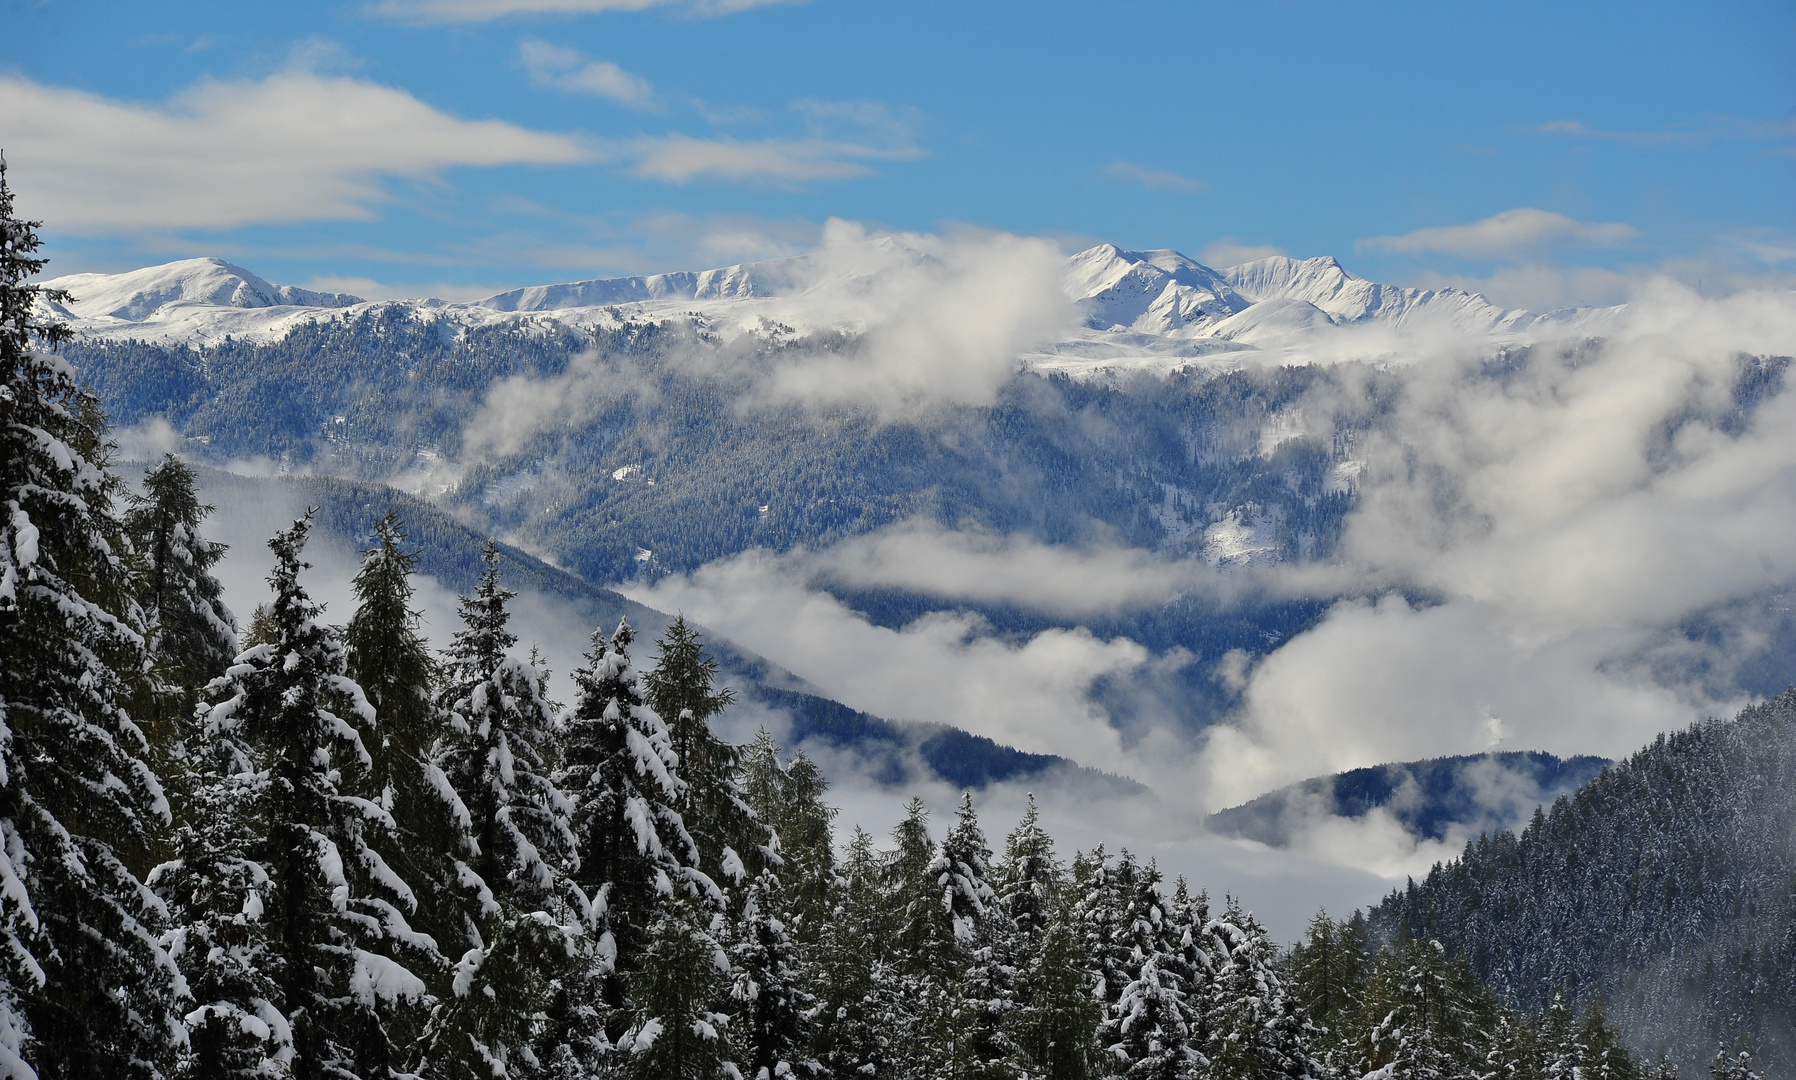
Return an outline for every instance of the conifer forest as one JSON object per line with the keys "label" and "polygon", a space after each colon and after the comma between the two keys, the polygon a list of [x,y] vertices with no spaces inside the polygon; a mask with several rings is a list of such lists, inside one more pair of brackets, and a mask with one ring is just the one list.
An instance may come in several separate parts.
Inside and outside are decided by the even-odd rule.
{"label": "conifer forest", "polygon": [[[547,671],[518,639],[495,547],[444,651],[421,636],[411,580],[416,552],[398,512],[382,520],[351,583],[356,605],[332,623],[303,584],[311,517],[281,523],[261,555],[273,601],[233,613],[213,572],[222,555],[189,465],[169,454],[134,488],[114,470],[107,416],[60,352],[68,330],[40,316],[36,227],[18,218],[0,172],[0,947],[0,1077],[35,1078],[842,1080],[1359,1080],[1638,1080],[1679,1075],[1758,1077],[1766,1052],[1789,1052],[1796,965],[1787,792],[1794,699],[1787,696],[1649,748],[1516,835],[1485,836],[1455,862],[1364,913],[1317,914],[1300,941],[1281,945],[1244,906],[1123,847],[1059,848],[1031,809],[1020,821],[984,821],[970,792],[944,821],[914,798],[889,836],[840,822],[820,766],[767,734],[733,745],[711,723],[734,699],[699,631],[680,618],[650,641],[625,624],[594,626],[570,701],[551,700]],[[1696,850],[1671,804],[1699,780],[1743,806],[1706,768],[1755,753],[1769,828],[1751,836],[1752,888],[1702,891],[1719,855]],[[1650,896],[1618,908],[1607,885],[1633,871],[1621,851],[1647,833],[1687,889],[1678,920],[1656,920]],[[1717,1022],[1701,1044],[1624,1042],[1618,1017],[1659,1018],[1690,992],[1711,994]],[[1646,974],[1624,979],[1610,953],[1576,947],[1564,921],[1581,908],[1602,914],[1602,948],[1646,956]],[[1679,984],[1666,956],[1700,946],[1731,973],[1705,988]],[[1753,909],[1721,938],[1699,905]]]}

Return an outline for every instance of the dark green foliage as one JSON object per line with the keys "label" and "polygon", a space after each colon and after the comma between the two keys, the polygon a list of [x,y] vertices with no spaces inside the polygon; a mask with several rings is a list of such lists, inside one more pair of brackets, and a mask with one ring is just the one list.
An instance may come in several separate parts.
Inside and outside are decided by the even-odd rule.
{"label": "dark green foliage", "polygon": [[638,966],[627,979],[632,1021],[619,1043],[625,1075],[646,1080],[720,1080],[733,1053],[730,1015],[718,1008],[727,998],[728,960],[714,928],[722,922],[694,898],[677,895],[661,905],[647,932],[647,944]]}
{"label": "dark green foliage", "polygon": [[771,832],[745,800],[739,783],[740,749],[716,736],[710,721],[735,699],[734,691],[714,688],[719,663],[704,652],[699,633],[678,615],[656,643],[659,654],[655,665],[642,679],[646,702],[663,721],[685,787],[676,805],[698,850],[696,865],[721,885],[741,884],[746,877],[774,865]]}
{"label": "dark green foliage", "polygon": [[1319,1030],[1318,1046],[1327,1058],[1344,1045],[1342,1037],[1360,1008],[1371,959],[1361,919],[1336,921],[1320,910],[1307,927],[1305,938],[1294,947],[1290,956],[1291,992]]}
{"label": "dark green foliage", "polygon": [[[645,701],[640,675],[628,653],[634,634],[625,622],[609,637],[595,630],[587,666],[576,673],[577,696],[567,715],[562,767],[555,778],[576,804],[572,824],[577,862],[574,880],[603,913],[600,918],[606,974],[634,971],[648,942],[648,928],[663,898],[702,887],[688,872],[697,861],[697,851],[676,806],[685,790],[665,725]],[[621,988],[613,983],[611,1004],[621,1004]]]}
{"label": "dark green foliage", "polygon": [[388,1042],[386,1025],[392,1014],[420,998],[425,986],[392,957],[410,946],[411,934],[403,909],[411,907],[410,888],[381,860],[370,837],[393,824],[386,812],[350,792],[373,763],[364,743],[376,717],[360,688],[349,678],[342,644],[298,580],[310,519],[302,518],[269,542],[275,558],[269,641],[249,648],[210,690],[217,700],[203,713],[206,732],[232,736],[256,771],[266,770],[265,830],[247,852],[270,878],[269,938],[280,995],[276,1005],[292,1029],[294,1076],[304,1078],[346,1075],[377,1077],[398,1066],[402,1051]]}
{"label": "dark green foliage", "polygon": [[173,1061],[176,1004],[172,965],[157,940],[161,915],[135,873],[169,821],[169,808],[148,761],[150,747],[129,706],[157,695],[146,679],[145,627],[131,574],[130,543],[118,508],[124,486],[109,467],[105,423],[96,399],[77,388],[73,369],[51,350],[68,337],[66,328],[35,319],[41,291],[24,283],[43,268],[35,224],[17,218],[0,158],[0,840],[0,1074],[23,1075],[28,1066],[48,1078],[157,1076]]}
{"label": "dark green foliage", "polygon": [[223,587],[210,571],[224,555],[225,548],[202,537],[200,523],[214,508],[199,501],[194,470],[171,454],[144,474],[143,495],[134,497],[124,519],[136,553],[143,563],[138,575],[138,599],[148,628],[150,655],[173,692],[175,708],[167,726],[172,730],[192,713],[202,687],[221,674],[237,653],[236,620],[222,600]]}
{"label": "dark green foliage", "polygon": [[789,905],[778,878],[768,871],[747,886],[730,948],[732,1031],[743,1075],[753,1078],[815,1072],[820,1066],[810,1057],[816,1001],[809,989],[809,974],[797,944],[788,933]]}
{"label": "dark green foliage", "polygon": [[835,875],[832,829],[836,810],[822,801],[828,785],[816,763],[801,749],[795,752],[789,763],[781,763],[779,748],[764,727],[743,750],[740,763],[742,796],[762,822],[773,831],[780,859],[778,874],[793,917],[788,929],[801,941],[814,942],[821,929]]}
{"label": "dark green foliage", "polygon": [[[446,715],[433,699],[437,667],[418,628],[419,616],[411,607],[414,554],[407,550],[405,532],[396,513],[389,512],[374,531],[375,546],[366,551],[353,584],[357,608],[344,633],[349,675],[361,686],[380,720],[361,794],[392,817],[393,826],[371,838],[371,845],[412,889],[405,914],[412,928],[429,939],[417,942],[416,970],[439,1000],[452,996],[452,963],[481,944],[479,883],[471,882],[469,863],[477,858],[470,814],[433,758],[442,739],[451,733]],[[394,1032],[395,1040],[411,1041],[418,1032]]]}
{"label": "dark green foliage", "polygon": [[554,981],[583,933],[565,890],[575,844],[569,825],[570,803],[551,778],[558,753],[558,725],[541,693],[540,673],[510,653],[517,640],[508,628],[510,592],[500,584],[498,551],[489,545],[479,588],[459,606],[463,623],[442,661],[438,706],[447,717],[447,731],[436,743],[432,758],[453,791],[455,801],[465,810],[474,861],[459,881],[470,888],[464,918],[474,927],[473,944],[457,961],[449,995],[438,1006],[425,1033],[426,1055],[451,1075],[491,1075],[496,1063],[512,1070],[524,1067],[547,1028]]}

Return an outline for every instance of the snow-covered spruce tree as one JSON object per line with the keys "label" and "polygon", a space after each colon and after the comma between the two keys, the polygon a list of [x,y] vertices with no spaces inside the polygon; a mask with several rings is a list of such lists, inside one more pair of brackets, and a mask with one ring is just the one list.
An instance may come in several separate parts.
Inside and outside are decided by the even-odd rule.
{"label": "snow-covered spruce tree", "polygon": [[1209,1073],[1218,1077],[1288,1078],[1295,1080],[1327,1076],[1327,1068],[1314,1057],[1310,1044],[1316,1032],[1304,1011],[1287,990],[1277,967],[1277,951],[1256,919],[1230,897],[1224,912],[1205,927],[1205,934],[1212,942],[1217,963],[1212,984],[1206,1038],[1200,1044],[1209,1060]]}
{"label": "snow-covered spruce tree", "polygon": [[[615,1038],[629,1021],[624,1008],[624,978],[640,965],[658,908],[676,893],[697,893],[709,900],[721,900],[712,882],[693,867],[699,855],[676,807],[685,791],[665,725],[645,700],[641,677],[628,654],[634,632],[622,621],[610,637],[595,630],[586,666],[575,673],[576,696],[565,714],[561,769],[555,776],[574,805],[572,825],[577,863],[573,878],[592,905],[594,940],[584,956],[590,984],[599,987],[609,1035]],[[592,997],[590,989],[574,996]]]}
{"label": "snow-covered spruce tree", "polygon": [[731,969],[730,1004],[734,1016],[731,1025],[740,1069],[747,1080],[774,1080],[786,1076],[813,1076],[822,1068],[809,1054],[816,1002],[808,987],[809,974],[796,945],[787,932],[788,902],[779,878],[766,870],[746,888],[728,951]]}
{"label": "snow-covered spruce tree", "polygon": [[772,829],[782,862],[778,872],[794,918],[788,928],[799,942],[814,943],[821,931],[835,874],[832,831],[837,810],[823,802],[828,783],[815,763],[800,748],[788,763],[782,765],[779,747],[763,728],[743,751],[740,772],[743,797],[755,811],[758,819]]}
{"label": "snow-covered spruce tree", "polygon": [[1760,1074],[1755,1070],[1752,1055],[1746,1051],[1731,1054],[1719,1049],[1710,1067],[1710,1076],[1715,1080],[1761,1080]]}
{"label": "snow-covered spruce tree", "polygon": [[1085,1080],[1093,1064],[1099,1011],[1090,994],[1093,976],[1073,912],[1074,893],[1055,854],[1051,838],[1041,826],[1033,794],[1023,819],[1007,838],[1005,857],[997,868],[995,889],[1009,928],[1000,941],[1005,963],[1014,971],[1014,987],[1004,1025],[1012,1054],[1010,1063],[1021,1075],[1059,1080]]}
{"label": "snow-covered spruce tree", "polygon": [[568,902],[564,875],[574,847],[567,799],[551,779],[559,726],[541,691],[539,672],[509,653],[517,638],[508,630],[510,592],[500,585],[498,548],[489,542],[484,553],[485,570],[473,597],[461,598],[462,623],[443,659],[438,706],[446,713],[449,731],[436,743],[435,762],[469,816],[475,859],[462,883],[474,891],[474,907],[467,913],[479,936],[457,961],[449,996],[437,1004],[422,1041],[426,1074],[446,1076],[528,1076],[541,1063],[535,1048],[544,1036],[555,977],[562,973],[581,933],[582,904]]}
{"label": "snow-covered spruce tree", "polygon": [[1353,922],[1336,920],[1320,910],[1308,925],[1304,939],[1293,948],[1291,958],[1291,992],[1319,1029],[1315,1045],[1325,1062],[1337,1057],[1336,1048],[1342,1045],[1364,989],[1367,965],[1366,946],[1361,928]]}
{"label": "snow-covered spruce tree", "polygon": [[[479,887],[469,866],[478,852],[471,834],[471,815],[433,759],[438,743],[449,733],[446,715],[433,698],[435,662],[418,628],[420,614],[412,609],[415,554],[407,550],[404,529],[396,513],[390,511],[375,528],[375,545],[366,551],[352,585],[358,605],[344,632],[350,676],[362,687],[379,720],[378,736],[369,748],[374,761],[365,778],[366,796],[389,814],[395,826],[373,837],[375,848],[411,887],[414,903],[405,915],[412,929],[430,939],[416,941],[422,953],[415,968],[438,1000],[453,996],[453,962],[481,943]],[[416,1031],[394,1034],[415,1042]]]}
{"label": "snow-covered spruce tree", "polygon": [[698,632],[678,615],[656,643],[659,655],[655,667],[642,677],[644,700],[665,724],[685,787],[676,805],[699,851],[698,866],[720,884],[739,884],[766,868],[778,869],[780,861],[770,829],[758,819],[737,781],[742,749],[723,740],[711,729],[711,720],[734,700],[734,691],[714,687],[719,664],[705,652]]}
{"label": "snow-covered spruce tree", "polygon": [[1562,990],[1556,993],[1546,1009],[1536,1019],[1534,1041],[1537,1053],[1536,1069],[1543,1080],[1573,1080],[1584,1056],[1584,1050],[1571,998]]}
{"label": "snow-covered spruce tree", "polygon": [[1383,953],[1373,967],[1361,1006],[1364,1035],[1361,1042],[1359,1067],[1363,1073],[1381,1069],[1393,1080],[1468,1080],[1477,1075],[1487,1051],[1482,1036],[1488,1025],[1480,1023],[1480,1011],[1495,1012],[1479,999],[1489,993],[1477,985],[1462,962],[1449,963],[1438,941],[1403,941]]}
{"label": "snow-covered spruce tree", "polygon": [[124,519],[140,564],[136,593],[148,627],[150,655],[164,682],[173,690],[172,728],[192,715],[202,689],[225,671],[238,652],[236,621],[223,600],[223,587],[211,572],[225,553],[225,546],[208,540],[199,532],[201,524],[214,508],[199,501],[194,471],[171,453],[144,475],[142,494],[133,498]]}
{"label": "snow-covered spruce tree", "polygon": [[197,1079],[285,1077],[295,1051],[282,1003],[286,960],[273,941],[274,879],[264,862],[269,822],[271,775],[261,764],[261,754],[244,740],[242,728],[227,716],[192,731],[184,741],[180,826],[173,845],[175,858],[153,870],[148,882],[169,906],[172,928],[164,938],[189,987],[193,1006],[185,1017],[190,1046],[177,1072]]}
{"label": "snow-covered spruce tree", "polygon": [[898,980],[890,958],[895,922],[884,887],[884,871],[870,835],[856,826],[829,897],[830,908],[815,949],[819,1004],[817,1033],[812,1043],[829,1076],[895,1075],[902,1013],[899,1007]]}
{"label": "snow-covered spruce tree", "polygon": [[928,830],[928,812],[920,798],[912,797],[893,832],[894,848],[885,855],[882,875],[893,926],[891,960],[897,980],[896,1008],[885,1022],[891,1025],[891,1049],[900,1077],[928,1078],[948,1073],[957,1062],[956,1034],[950,1022],[958,1003],[959,982],[966,968],[962,944],[957,938],[936,846]]}
{"label": "snow-covered spruce tree", "polygon": [[159,781],[146,761],[148,741],[125,707],[143,682],[149,661],[127,561],[130,546],[117,508],[123,485],[108,466],[105,425],[96,401],[77,387],[72,368],[53,352],[69,331],[34,318],[40,291],[24,282],[43,269],[35,223],[17,219],[0,157],[0,658],[0,954],[0,1076],[155,1076],[165,1073],[181,1035],[173,1010],[180,987],[173,964],[158,942],[162,907],[132,872],[170,817]]}
{"label": "snow-covered spruce tree", "polygon": [[932,866],[957,947],[957,975],[945,996],[952,1010],[946,1019],[952,1057],[952,1075],[969,1078],[1005,1076],[1016,1051],[1003,1025],[1014,1002],[1016,973],[1003,942],[1013,929],[991,884],[989,866],[992,856],[977,820],[970,793],[963,793],[954,826],[950,829]]}
{"label": "snow-covered spruce tree", "polygon": [[995,874],[994,887],[1001,909],[1019,934],[1031,938],[1045,930],[1064,876],[1063,868],[1055,857],[1052,839],[1040,825],[1039,812],[1034,795],[1029,793],[1024,817],[1007,837],[1005,855]]}
{"label": "snow-covered spruce tree", "polygon": [[216,738],[239,740],[266,777],[265,826],[251,855],[270,878],[269,939],[280,981],[276,1011],[284,1015],[292,1032],[292,1075],[301,1078],[390,1076],[404,1051],[389,1040],[388,1025],[395,1012],[419,1001],[426,987],[397,957],[417,943],[403,913],[413,905],[411,889],[379,854],[371,838],[394,823],[384,809],[351,791],[371,764],[364,737],[376,720],[362,690],[348,675],[343,645],[299,580],[310,515],[268,541],[275,556],[268,642],[250,646],[208,691],[217,703],[201,708],[202,727]]}
{"label": "snow-covered spruce tree", "polygon": [[1478,1075],[1486,1080],[1539,1080],[1538,1057],[1531,1025],[1505,1007],[1499,1009],[1489,1032],[1483,1067],[1477,1070]]}
{"label": "snow-covered spruce tree", "polygon": [[721,1080],[742,1075],[734,1062],[729,1015],[716,1008],[727,999],[731,965],[718,936],[725,917],[697,898],[680,893],[660,905],[650,926],[640,964],[625,978],[632,1022],[617,1042],[624,1075],[642,1080]]}
{"label": "snow-covered spruce tree", "polygon": [[1639,1080],[1642,1071],[1626,1047],[1617,1028],[1608,1021],[1601,998],[1593,997],[1588,1002],[1578,1026],[1582,1055],[1578,1070],[1580,1080]]}
{"label": "snow-covered spruce tree", "polygon": [[1098,952],[1107,985],[1116,987],[1098,1031],[1099,1040],[1111,1057],[1113,1074],[1136,1080],[1173,1080],[1191,1075],[1202,1060],[1192,1043],[1196,1004],[1190,1001],[1179,942],[1172,938],[1172,924],[1159,888],[1160,874],[1154,864],[1140,865],[1126,849],[1117,862],[1108,899],[1116,911],[1103,921],[1109,931]]}

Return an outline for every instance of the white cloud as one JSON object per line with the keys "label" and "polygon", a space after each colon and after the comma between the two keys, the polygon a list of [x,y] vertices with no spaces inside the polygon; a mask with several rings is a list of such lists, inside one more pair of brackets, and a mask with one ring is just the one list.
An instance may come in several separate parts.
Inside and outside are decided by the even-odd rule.
{"label": "white cloud", "polygon": [[1506,211],[1467,225],[1422,228],[1403,235],[1374,237],[1356,242],[1359,248],[1413,254],[1433,252],[1476,258],[1511,256],[1560,244],[1611,246],[1638,237],[1639,231],[1623,223],[1586,224],[1559,214],[1532,208],[1519,208]]}
{"label": "white cloud", "polygon": [[896,153],[865,145],[813,139],[738,140],[730,137],[697,138],[679,132],[658,136],[644,136],[613,145],[615,156],[631,162],[630,171],[641,178],[684,184],[699,179],[788,183],[816,180],[845,180],[873,174],[874,169],[865,162],[915,157],[916,153]]}
{"label": "white cloud", "polygon": [[0,77],[0,141],[5,143],[19,188],[29,191],[30,212],[72,232],[198,228],[225,229],[252,224],[324,220],[372,219],[370,206],[386,199],[382,177],[429,179],[455,166],[566,165],[592,160],[593,150],[577,139],[493,120],[466,120],[440,111],[399,89],[349,77],[291,68],[258,81],[204,80],[159,105],[128,102],[11,77]]}
{"label": "white cloud", "polygon": [[1200,259],[1206,265],[1214,267],[1227,267],[1278,256],[1283,256],[1287,253],[1278,247],[1267,245],[1242,245],[1229,238],[1225,238],[1208,245],[1200,254]]}
{"label": "white cloud", "polygon": [[[1397,582],[1442,599],[1435,607],[1413,607],[1396,597],[1339,603],[1321,624],[1292,640],[1247,672],[1240,715],[1209,735],[1203,757],[1213,799],[1233,802],[1301,777],[1393,760],[1501,748],[1624,754],[1660,731],[1739,706],[1676,666],[1654,669],[1654,656],[1705,657],[1724,668],[1728,649],[1685,640],[1676,628],[1687,617],[1776,585],[1796,559],[1796,392],[1785,390],[1763,401],[1749,424],[1732,412],[1741,356],[1787,355],[1796,339],[1796,293],[1765,290],[1709,301],[1669,281],[1647,286],[1601,330],[1601,344],[1544,341],[1521,363],[1492,376],[1481,348],[1392,357],[1384,392],[1395,393],[1393,414],[1355,442],[1361,492],[1340,544],[1340,560],[1372,589]],[[1345,370],[1342,379],[1303,405],[1316,416],[1357,414],[1367,389]]]}
{"label": "white cloud", "polygon": [[1202,182],[1165,169],[1144,166],[1128,161],[1119,159],[1106,166],[1103,171],[1106,176],[1138,185],[1147,191],[1173,191],[1192,194],[1200,193],[1207,190],[1208,186]]}
{"label": "white cloud", "polygon": [[755,551],[626,594],[657,609],[682,612],[755,652],[774,658],[843,703],[885,717],[946,723],[1027,751],[1063,755],[1085,764],[1121,771],[1130,765],[1117,732],[1087,695],[1098,678],[1133,671],[1149,662],[1147,650],[1125,639],[1102,642],[1083,629],[1045,631],[1019,644],[987,635],[974,617],[943,612],[928,614],[898,631],[876,626],[826,593],[809,589],[776,555]]}
{"label": "white cloud", "polygon": [[805,181],[850,179],[873,174],[873,162],[914,160],[925,155],[914,139],[921,125],[921,114],[913,108],[896,108],[876,101],[826,101],[801,98],[789,107],[803,120],[806,136],[746,140],[724,135],[702,138],[679,133],[640,137],[611,144],[612,157],[630,163],[630,171],[640,177],[682,184],[701,179],[756,182],[787,185]]}
{"label": "white cloud", "polygon": [[1063,264],[1057,247],[1049,241],[1000,233],[971,233],[953,236],[902,234],[871,240],[859,225],[835,220],[826,225],[823,248],[805,261],[814,281],[806,294],[824,320],[854,331],[860,340],[848,351],[802,351],[777,363],[758,391],[761,400],[868,406],[885,415],[905,414],[942,404],[987,404],[1016,371],[1019,356],[1031,345],[1073,326],[1076,315],[1060,284]]}
{"label": "white cloud", "polygon": [[612,12],[640,11],[658,7],[676,7],[701,16],[724,15],[777,4],[800,3],[804,0],[378,0],[366,9],[372,15],[417,22],[438,23],[488,22],[511,17],[551,16],[574,16]]}
{"label": "white cloud", "polygon": [[609,61],[587,59],[579,51],[536,40],[526,40],[520,44],[520,54],[533,85],[604,97],[633,109],[648,109],[656,106],[654,90],[648,80],[629,72]]}

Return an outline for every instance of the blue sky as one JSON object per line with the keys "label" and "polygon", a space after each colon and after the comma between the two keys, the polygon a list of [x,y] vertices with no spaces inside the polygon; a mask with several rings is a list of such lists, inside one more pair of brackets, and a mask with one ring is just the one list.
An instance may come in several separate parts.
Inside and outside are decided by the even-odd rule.
{"label": "blue sky", "polygon": [[1526,306],[1617,300],[1647,274],[1667,272],[1717,289],[1796,274],[1796,10],[1785,2],[1633,3],[1034,3],[694,0],[402,0],[298,5],[0,0],[0,133],[22,209],[47,219],[54,273],[122,269],[198,254],[221,254],[279,282],[458,296],[542,281],[716,265],[807,250],[831,216],[897,230],[993,229],[1052,236],[1067,246],[1173,247],[1220,264],[1263,250],[1335,255],[1361,275],[1407,283],[1467,285]]}

